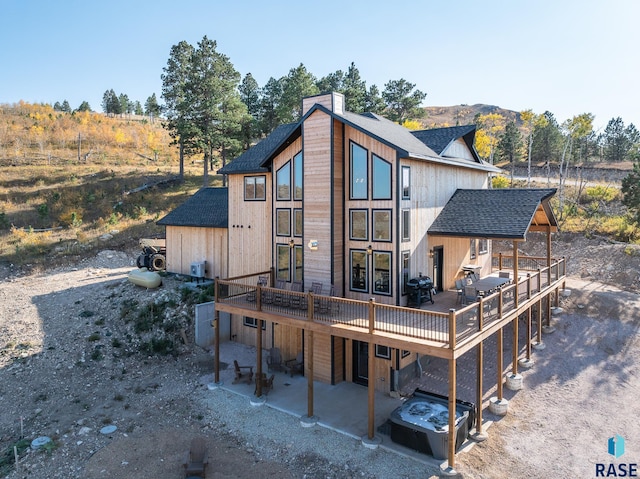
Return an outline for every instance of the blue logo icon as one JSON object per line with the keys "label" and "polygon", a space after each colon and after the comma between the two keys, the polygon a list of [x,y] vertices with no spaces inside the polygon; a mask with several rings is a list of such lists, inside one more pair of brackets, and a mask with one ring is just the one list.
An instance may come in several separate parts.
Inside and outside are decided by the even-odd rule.
{"label": "blue logo icon", "polygon": [[608,453],[614,456],[614,457],[618,458],[624,454],[625,444],[624,438],[617,434],[615,436],[608,439]]}

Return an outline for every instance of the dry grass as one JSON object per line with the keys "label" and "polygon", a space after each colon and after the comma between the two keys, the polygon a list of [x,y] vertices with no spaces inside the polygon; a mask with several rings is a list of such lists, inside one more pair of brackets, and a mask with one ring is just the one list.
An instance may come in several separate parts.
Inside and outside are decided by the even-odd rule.
{"label": "dry grass", "polygon": [[[102,165],[79,165],[53,166],[31,165],[10,167],[0,170],[0,261],[20,265],[42,265],[92,251],[97,248],[135,248],[140,237],[163,234],[163,230],[154,223],[184,201],[200,187],[202,180],[200,168],[191,165],[185,170],[185,183],[153,188],[127,195],[123,193],[145,184],[173,177],[177,168],[150,166],[113,166],[105,169]],[[104,241],[98,240],[103,234],[117,232],[112,240]]]}

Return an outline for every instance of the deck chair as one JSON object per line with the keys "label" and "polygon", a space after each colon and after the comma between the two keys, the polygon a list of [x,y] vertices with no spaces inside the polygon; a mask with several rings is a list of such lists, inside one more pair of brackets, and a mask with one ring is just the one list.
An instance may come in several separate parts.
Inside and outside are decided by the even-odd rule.
{"label": "deck chair", "polygon": [[285,361],[285,366],[289,371],[292,378],[295,372],[299,372],[302,374],[304,373],[303,352],[297,354],[296,358]]}
{"label": "deck chair", "polygon": [[312,290],[314,294],[318,294],[318,295],[322,294],[322,290],[323,284],[322,282],[312,282],[311,292]]}
{"label": "deck chair", "polygon": [[[301,309],[306,308],[306,304],[304,302],[305,297],[301,295],[291,295],[290,302],[291,307],[297,308]],[[298,281],[294,281],[291,285],[291,291],[301,293],[303,292],[303,286],[302,282]]]}
{"label": "deck chair", "polygon": [[477,292],[476,288],[472,285],[466,285],[464,288],[464,293],[463,297],[464,301],[465,304],[469,304],[473,303],[477,301]]}
{"label": "deck chair", "polygon": [[275,284],[275,288],[280,291],[273,292],[273,303],[277,305],[282,305],[285,303],[285,299],[286,293],[283,292],[286,290],[286,282],[281,279],[276,279]]}
{"label": "deck chair", "polygon": [[463,280],[459,279],[455,281],[455,285],[457,293],[457,303],[463,303],[464,289],[464,287]]}
{"label": "deck chair", "polygon": [[[273,390],[273,382],[275,377],[276,376],[272,374],[268,379],[266,376],[267,375],[263,373],[262,380],[262,394],[267,395],[272,388]],[[257,389],[258,381],[256,381],[256,387],[254,391],[254,395],[257,394]]]}
{"label": "deck chair", "polygon": [[206,478],[206,468],[208,464],[208,454],[205,437],[195,437],[191,442],[189,451],[188,451],[183,465],[185,470],[185,477],[195,477]]}
{"label": "deck chair", "polygon": [[283,371],[284,367],[281,354],[280,349],[274,347],[269,350],[269,356],[267,356],[267,367],[268,371]]}
{"label": "deck chair", "polygon": [[237,360],[234,360],[234,367],[235,377],[233,382],[234,384],[246,378],[247,384],[251,384],[253,376],[253,366],[239,366]]}

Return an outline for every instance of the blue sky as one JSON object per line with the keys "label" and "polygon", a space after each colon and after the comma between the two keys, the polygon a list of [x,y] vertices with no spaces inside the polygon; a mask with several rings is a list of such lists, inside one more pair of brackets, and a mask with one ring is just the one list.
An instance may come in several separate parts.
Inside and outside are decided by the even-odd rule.
{"label": "blue sky", "polygon": [[515,110],[551,111],[559,122],[588,111],[596,116],[595,125],[602,129],[611,118],[618,117],[640,128],[640,95],[638,89],[640,66],[640,3],[635,0],[554,0],[416,1],[340,0],[309,1],[117,0],[0,0],[0,103],[68,101],[73,109],[86,99],[95,111],[100,111],[103,92],[112,89],[142,103],[154,92],[160,100],[162,67],[166,66],[171,46],[183,40],[195,45],[205,35],[217,41],[219,51],[227,55],[241,75],[251,72],[261,86],[271,77],[280,78],[302,62],[317,78],[355,63],[367,85],[375,84],[382,90],[387,81],[405,78],[427,94],[423,106],[442,106],[484,103]]}

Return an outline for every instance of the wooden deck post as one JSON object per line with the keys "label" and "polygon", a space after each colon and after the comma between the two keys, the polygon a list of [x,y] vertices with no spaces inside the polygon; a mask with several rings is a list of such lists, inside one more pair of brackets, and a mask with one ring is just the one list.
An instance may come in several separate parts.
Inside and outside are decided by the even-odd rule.
{"label": "wooden deck post", "polygon": [[477,347],[477,362],[476,360],[477,367],[476,402],[477,407],[476,422],[476,436],[480,436],[483,434],[482,429],[482,417],[483,381],[483,341],[480,341]]}
{"label": "wooden deck post", "polygon": [[503,340],[503,330],[504,329],[500,328],[497,333],[497,397],[500,402],[503,398]]}
{"label": "wooden deck post", "polygon": [[542,345],[542,300],[541,297],[538,301],[537,310],[537,341],[538,345]]}
{"label": "wooden deck post", "polygon": [[308,377],[307,378],[307,413],[309,418],[313,417],[314,413],[314,378],[313,374],[314,368],[314,334],[313,330],[309,330],[307,336],[308,334],[309,341],[306,360]]}
{"label": "wooden deck post", "polygon": [[514,281],[516,286],[515,289],[514,302],[516,310],[518,308],[519,300],[519,289],[518,266],[518,254],[517,241],[513,240],[513,265]]}
{"label": "wooden deck post", "polygon": [[518,366],[519,344],[519,333],[518,329],[519,323],[519,317],[516,315],[513,321],[513,340],[512,363],[512,373],[514,376],[518,374]]}
{"label": "wooden deck post", "polygon": [[453,350],[456,345],[456,310],[452,307],[449,311],[449,348]]}
{"label": "wooden deck post", "polygon": [[[370,339],[368,346],[368,439],[373,441],[375,433],[375,343]],[[369,331],[372,335],[374,331],[375,319],[375,299],[371,298],[369,301]]]}
{"label": "wooden deck post", "polygon": [[256,337],[256,377],[255,375],[256,383],[256,396],[261,398],[262,394],[262,330],[263,320],[257,320]]}
{"label": "wooden deck post", "polygon": [[214,333],[214,382],[218,384],[220,383],[220,363],[219,358],[220,354],[219,346],[220,342],[219,327],[219,311],[215,307],[218,301],[219,291],[219,276],[214,277],[214,319],[213,323]]}
{"label": "wooden deck post", "polygon": [[220,382],[220,338],[219,315],[219,311],[214,308],[214,319],[213,323],[214,333],[214,382],[219,385]]}
{"label": "wooden deck post", "polygon": [[532,330],[531,332],[532,326],[532,311],[530,306],[527,310],[527,332],[526,355],[526,360],[529,362],[531,359],[531,348]]}
{"label": "wooden deck post", "polygon": [[455,452],[456,434],[455,427],[456,405],[456,359],[452,357],[449,361],[449,386],[448,409],[449,418],[448,419],[448,467],[455,470]]}

